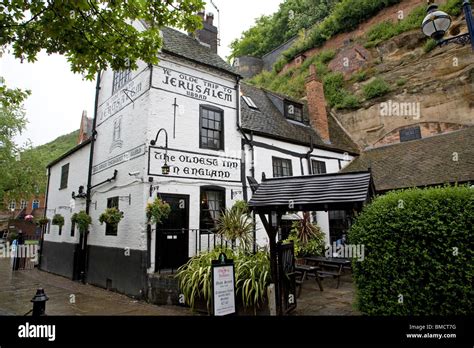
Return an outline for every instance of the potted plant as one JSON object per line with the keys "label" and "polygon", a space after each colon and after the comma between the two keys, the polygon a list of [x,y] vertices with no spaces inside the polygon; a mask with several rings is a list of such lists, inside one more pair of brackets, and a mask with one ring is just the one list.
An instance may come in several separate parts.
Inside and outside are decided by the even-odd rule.
{"label": "potted plant", "polygon": [[38,226],[42,227],[47,225],[50,221],[48,218],[44,217],[40,218],[39,218],[35,221]]}
{"label": "potted plant", "polygon": [[252,242],[252,234],[254,226],[253,221],[250,215],[247,203],[243,201],[239,201],[230,209],[226,210],[226,212],[220,216],[217,222],[217,233],[231,242],[234,247],[237,240],[240,246],[246,251],[250,249]]}
{"label": "potted plant", "polygon": [[62,225],[63,227],[65,220],[64,222],[64,217],[60,214],[55,214],[52,219],[52,224],[58,226],[59,228],[59,235],[61,235],[62,229]]}
{"label": "potted plant", "polygon": [[88,227],[92,222],[92,220],[90,216],[84,211],[80,211],[79,213],[74,213],[71,218],[71,222],[77,225],[80,233],[84,233],[88,231]]}
{"label": "potted plant", "polygon": [[325,248],[325,236],[318,225],[311,223],[309,213],[305,212],[302,219],[293,223],[290,235],[285,242],[294,242],[295,256],[297,263],[304,263],[301,259],[307,256],[323,255]]}
{"label": "potted plant", "polygon": [[156,198],[153,202],[148,204],[146,208],[146,212],[147,220],[149,224],[162,224],[163,220],[167,219],[171,211],[171,208],[169,204],[163,201],[159,198]]}

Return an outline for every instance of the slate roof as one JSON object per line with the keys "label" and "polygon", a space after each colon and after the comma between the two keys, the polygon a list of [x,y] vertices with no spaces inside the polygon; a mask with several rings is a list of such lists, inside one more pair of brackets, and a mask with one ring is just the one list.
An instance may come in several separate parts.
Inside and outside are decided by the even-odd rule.
{"label": "slate roof", "polygon": [[363,204],[373,195],[373,189],[370,172],[355,173],[315,175],[311,175],[296,177],[289,177],[270,179],[266,180],[261,183],[249,202],[249,206],[258,210],[275,210],[288,211],[289,201],[293,204],[294,211],[339,209],[345,206],[351,206],[355,203]]}
{"label": "slate roof", "polygon": [[[376,191],[385,191],[394,189],[440,185],[447,183],[455,183],[474,182],[474,126],[466,129],[413,141],[389,145],[368,150],[364,152],[341,172],[355,172],[371,168],[373,174]],[[454,156],[457,152],[458,161],[453,161]]]}
{"label": "slate roof", "polygon": [[191,60],[199,64],[203,64],[238,76],[237,71],[226,62],[217,54],[211,51],[211,49],[199,43],[198,40],[177,30],[168,27],[164,27],[161,29],[163,36],[164,43],[163,47],[163,51]]}
{"label": "slate roof", "polygon": [[[359,154],[359,148],[339,125],[332,115],[328,115],[330,137],[331,143],[324,142],[316,131],[312,127],[287,120],[284,115],[275,105],[270,98],[286,99],[291,101],[295,100],[242,82],[241,87],[243,95],[249,97],[255,102],[259,109],[258,111],[250,108],[242,97],[241,104],[241,116],[242,128],[246,131],[253,131],[255,134],[272,137],[292,142],[309,146],[312,140],[315,147],[331,150],[337,150],[354,154]],[[305,106],[303,111],[307,114],[307,107]]]}

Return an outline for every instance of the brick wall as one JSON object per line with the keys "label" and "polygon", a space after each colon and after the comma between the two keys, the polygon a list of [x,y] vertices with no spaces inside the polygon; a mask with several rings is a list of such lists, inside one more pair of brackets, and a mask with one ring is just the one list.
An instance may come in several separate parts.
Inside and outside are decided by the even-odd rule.
{"label": "brick wall", "polygon": [[306,81],[306,91],[308,103],[309,116],[311,125],[318,133],[324,141],[329,141],[330,138],[329,133],[328,121],[327,117],[326,102],[324,95],[324,90],[322,82],[318,80],[315,66],[311,64],[310,69],[310,74]]}

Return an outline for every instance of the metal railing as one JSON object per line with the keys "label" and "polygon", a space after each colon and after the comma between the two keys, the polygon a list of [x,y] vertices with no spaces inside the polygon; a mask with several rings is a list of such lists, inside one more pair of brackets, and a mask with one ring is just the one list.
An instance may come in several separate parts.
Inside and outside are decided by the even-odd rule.
{"label": "metal railing", "polygon": [[223,247],[228,248],[235,249],[236,245],[232,245],[232,243],[225,239],[223,236],[216,233],[210,230],[193,229],[195,230],[190,230],[190,236],[194,234],[195,242],[195,251],[194,255],[198,255],[202,252],[208,252],[213,250],[217,247]]}

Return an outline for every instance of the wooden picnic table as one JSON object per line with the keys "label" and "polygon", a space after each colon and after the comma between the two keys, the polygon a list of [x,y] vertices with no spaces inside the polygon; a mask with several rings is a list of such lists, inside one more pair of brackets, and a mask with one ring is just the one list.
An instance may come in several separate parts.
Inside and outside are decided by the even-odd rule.
{"label": "wooden picnic table", "polygon": [[319,278],[326,278],[331,277],[337,279],[337,284],[336,288],[339,288],[340,282],[340,278],[342,274],[343,268],[351,265],[351,261],[347,259],[339,258],[330,258],[318,256],[316,257],[306,257],[304,258],[307,264],[312,264],[313,266],[318,268],[317,273]]}

